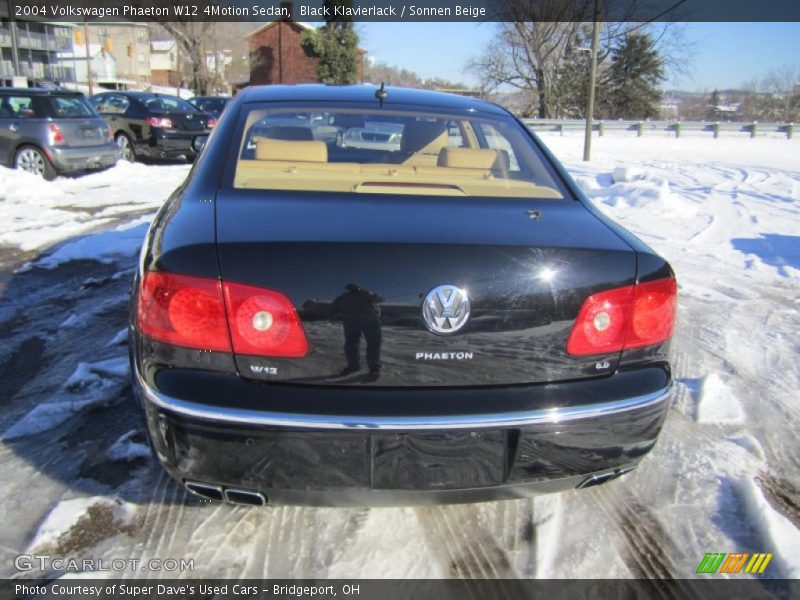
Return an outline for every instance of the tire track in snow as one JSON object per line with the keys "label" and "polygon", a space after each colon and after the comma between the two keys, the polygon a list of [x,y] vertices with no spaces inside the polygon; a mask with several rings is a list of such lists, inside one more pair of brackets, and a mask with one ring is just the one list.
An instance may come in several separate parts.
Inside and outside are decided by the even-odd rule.
{"label": "tire track in snow", "polygon": [[[651,582],[648,596],[669,599],[702,599],[691,585],[684,581],[686,574],[677,567],[674,558],[682,557],[683,553],[653,512],[640,501],[634,492],[612,484],[595,488],[592,491],[595,501],[609,520],[616,524],[624,542],[621,557],[637,579],[644,580],[671,579],[675,581],[676,586],[672,588],[661,587],[655,582]],[[649,582],[642,581],[645,586]]]}
{"label": "tire track in snow", "polygon": [[[472,505],[433,506],[416,509],[416,514],[426,534],[433,554],[445,557],[450,576],[484,579],[516,578],[533,575],[536,564],[536,540],[533,509],[534,499],[524,499]],[[487,516],[488,511],[488,524],[481,523],[483,517]]]}
{"label": "tire track in snow", "polygon": [[[141,529],[147,532],[137,557],[140,564],[146,563],[147,559],[160,558],[159,548],[163,540],[163,534],[166,525],[169,521],[169,513],[173,505],[177,484],[163,469],[159,469],[159,475],[151,492],[143,500],[147,506],[141,521]],[[171,495],[171,500],[166,499]]]}

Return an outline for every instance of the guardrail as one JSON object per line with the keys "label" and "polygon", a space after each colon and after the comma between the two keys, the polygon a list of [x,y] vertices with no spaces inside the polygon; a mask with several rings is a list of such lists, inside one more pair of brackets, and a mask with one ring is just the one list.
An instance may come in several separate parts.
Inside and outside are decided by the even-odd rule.
{"label": "guardrail", "polygon": [[[787,139],[792,139],[796,125],[792,123],[760,123],[684,121],[618,121],[594,121],[592,130],[598,132],[598,136],[603,136],[605,132],[634,132],[639,137],[649,133],[665,133],[679,137],[683,134],[692,133],[710,133],[713,138],[718,138],[721,134],[747,133],[751,138],[766,133],[784,133]],[[556,119],[522,119],[523,123],[534,132],[556,132],[562,135],[566,132],[581,132],[585,130],[585,121],[581,119],[560,120]]]}

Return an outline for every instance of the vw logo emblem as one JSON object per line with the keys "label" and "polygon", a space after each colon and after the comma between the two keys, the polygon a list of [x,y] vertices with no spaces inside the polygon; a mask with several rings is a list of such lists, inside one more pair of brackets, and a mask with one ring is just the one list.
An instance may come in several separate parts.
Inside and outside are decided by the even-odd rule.
{"label": "vw logo emblem", "polygon": [[452,334],[462,329],[469,320],[471,310],[469,298],[466,291],[454,285],[442,285],[435,288],[428,293],[423,302],[422,311],[423,318],[428,329],[436,334]]}

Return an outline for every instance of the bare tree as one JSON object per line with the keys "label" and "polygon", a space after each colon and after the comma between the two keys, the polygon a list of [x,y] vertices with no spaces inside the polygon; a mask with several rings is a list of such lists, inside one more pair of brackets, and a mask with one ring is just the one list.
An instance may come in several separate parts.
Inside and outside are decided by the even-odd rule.
{"label": "bare tree", "polygon": [[500,23],[498,33],[481,56],[471,61],[469,68],[477,74],[483,91],[493,91],[503,86],[509,86],[525,92],[530,99],[527,114],[537,114],[541,119],[553,115],[557,92],[557,72],[570,41],[574,36],[579,23],[565,22],[542,22],[520,21]]}
{"label": "bare tree", "polygon": [[800,71],[797,65],[788,64],[769,70],[761,82],[761,89],[767,94],[769,118],[785,122],[797,120],[800,115]]}
{"label": "bare tree", "polygon": [[206,57],[207,45],[210,39],[210,31],[215,24],[211,22],[164,21],[159,24],[176,42],[180,47],[182,55],[190,66],[190,77],[189,86],[196,95],[207,95],[211,82]]}
{"label": "bare tree", "polygon": [[[522,113],[529,115],[536,114],[541,118],[570,115],[576,111],[576,98],[588,75],[588,62],[585,55],[588,23],[595,19],[604,21],[598,58],[598,81],[602,81],[607,61],[613,48],[635,31],[642,30],[651,36],[668,72],[685,70],[692,45],[686,42],[682,26],[668,22],[646,22],[642,23],[621,21],[605,22],[603,6],[611,4],[589,0],[506,0],[502,5],[501,20],[495,37],[481,55],[468,62],[468,68],[478,76],[484,93],[489,94],[502,89],[516,88],[528,99]],[[617,19],[624,18],[627,14],[616,3],[613,14]],[[636,14],[636,0],[631,0],[629,11],[631,15]]]}

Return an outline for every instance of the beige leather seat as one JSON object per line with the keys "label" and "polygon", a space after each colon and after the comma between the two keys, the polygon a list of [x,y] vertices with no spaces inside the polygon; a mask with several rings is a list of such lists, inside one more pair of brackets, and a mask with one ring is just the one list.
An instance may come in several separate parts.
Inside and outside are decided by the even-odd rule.
{"label": "beige leather seat", "polygon": [[402,164],[409,166],[437,166],[439,152],[448,145],[448,132],[443,122],[437,121],[421,121],[409,123],[404,129],[401,140],[401,151],[406,155],[410,155]]}
{"label": "beige leather seat", "polygon": [[255,155],[256,160],[265,161],[304,162],[327,163],[328,159],[327,145],[322,141],[289,141],[257,137],[254,141],[256,142]]}
{"label": "beige leather seat", "polygon": [[504,164],[500,152],[492,149],[478,149],[455,147],[445,147],[440,150],[437,159],[437,166],[441,167],[465,169],[498,170],[503,170]]}

